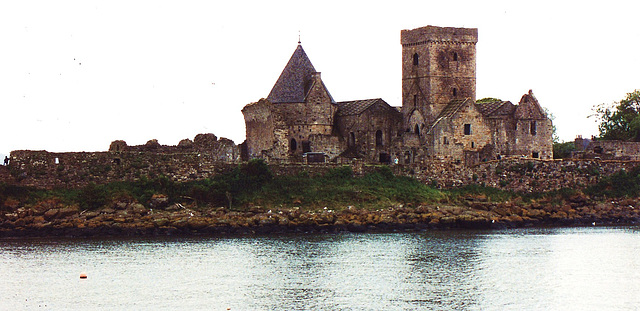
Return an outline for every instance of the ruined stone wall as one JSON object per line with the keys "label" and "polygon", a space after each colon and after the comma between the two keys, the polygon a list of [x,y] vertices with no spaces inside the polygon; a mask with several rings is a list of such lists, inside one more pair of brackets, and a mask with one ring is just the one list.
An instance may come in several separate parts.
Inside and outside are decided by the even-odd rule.
{"label": "ruined stone wall", "polygon": [[547,160],[531,159],[512,157],[493,161],[483,162],[473,167],[442,161],[432,161],[416,165],[399,165],[394,167],[396,172],[416,177],[427,184],[445,188],[450,188],[473,184],[495,187],[500,189],[523,192],[536,192],[556,190],[563,188],[581,189],[586,186],[595,184],[602,178],[610,175],[623,169],[628,170],[640,165],[640,161],[612,161],[569,159]]}
{"label": "ruined stone wall", "polygon": [[640,142],[617,141],[611,140],[592,140],[584,147],[582,147],[582,138],[576,139],[576,155],[582,158],[589,158],[610,159],[640,161]]}
{"label": "ruined stone wall", "polygon": [[269,101],[262,99],[260,101],[248,105],[243,108],[242,111],[245,121],[246,131],[246,141],[247,151],[249,158],[261,157],[262,151],[272,148],[275,139],[274,134],[274,127],[275,123],[273,117],[271,109],[272,105]]}
{"label": "ruined stone wall", "polygon": [[[91,183],[100,184],[115,181],[133,181],[143,177],[154,177],[163,175],[180,182],[207,178],[234,169],[238,163],[218,162],[211,155],[194,153],[170,154],[142,152],[100,152],[54,153],[43,151],[15,151],[11,153],[12,161],[8,167],[0,166],[0,183],[4,183],[45,188],[66,187],[81,187]],[[480,163],[472,167],[447,161],[425,161],[408,165],[400,164],[390,166],[395,173],[417,178],[428,185],[444,188],[452,188],[473,184],[489,186],[506,190],[526,192],[538,192],[568,188],[579,189],[596,183],[602,178],[623,169],[628,170],[640,165],[640,161],[617,161],[573,159],[547,160],[514,157]],[[363,175],[378,168],[374,165],[369,165],[360,159],[354,161],[343,159],[337,163],[308,164],[294,163],[270,163],[269,168],[277,175],[307,173],[311,175],[323,174],[331,169],[345,165],[350,165],[356,175]]]}
{"label": "ruined stone wall", "polygon": [[57,153],[42,151],[23,151],[11,151],[11,162],[9,168],[11,178],[8,182],[26,186],[33,186],[45,188],[66,187],[80,187],[92,183],[100,184],[115,181],[131,181],[136,180],[143,176],[152,177],[163,175],[180,182],[206,178],[235,167],[238,163],[218,161],[218,157],[210,153],[167,153],[130,151],[120,152],[79,152]]}
{"label": "ruined stone wall", "polygon": [[552,140],[552,136],[553,130],[551,120],[547,119],[521,119],[517,121],[515,133],[515,147],[511,154],[529,157],[545,159],[553,159]]}
{"label": "ruined stone wall", "polygon": [[[469,105],[464,107],[456,114],[450,118],[445,119],[436,125],[437,128],[433,130],[434,134],[434,155],[440,159],[446,159],[456,162],[464,161],[464,151],[470,151],[477,152],[486,145],[491,143],[491,130],[483,117],[473,105]],[[465,127],[469,126],[469,133],[465,132]]]}
{"label": "ruined stone wall", "polygon": [[[356,115],[348,115],[340,116],[338,120],[338,130],[344,141],[353,140],[353,146],[348,146],[356,149],[355,150],[359,153],[365,156],[365,160],[372,163],[380,162],[380,154],[387,154],[390,158],[394,150],[394,139],[398,138],[402,133],[402,114],[390,107],[380,104],[374,104],[360,114]],[[353,137],[350,136],[353,132]]]}

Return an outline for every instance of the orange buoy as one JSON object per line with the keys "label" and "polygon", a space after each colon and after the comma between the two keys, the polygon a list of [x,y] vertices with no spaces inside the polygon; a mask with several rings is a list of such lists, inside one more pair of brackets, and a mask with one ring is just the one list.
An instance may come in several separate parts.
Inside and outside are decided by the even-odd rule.
{"label": "orange buoy", "polygon": [[80,279],[86,279],[87,277],[88,276],[84,273],[81,273],[80,275]]}

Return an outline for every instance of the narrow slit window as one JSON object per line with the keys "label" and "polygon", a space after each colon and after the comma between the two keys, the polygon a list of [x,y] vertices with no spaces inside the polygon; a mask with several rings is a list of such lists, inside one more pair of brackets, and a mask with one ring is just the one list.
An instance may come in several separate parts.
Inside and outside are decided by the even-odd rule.
{"label": "narrow slit window", "polygon": [[453,88],[452,93],[452,94],[454,97],[457,96],[457,88]]}
{"label": "narrow slit window", "polygon": [[453,55],[453,61],[458,61],[458,56],[457,52],[454,52]]}
{"label": "narrow slit window", "polygon": [[530,131],[531,135],[537,135],[537,125],[536,121],[531,121],[530,127]]}
{"label": "narrow slit window", "polygon": [[375,139],[376,143],[376,147],[379,147],[383,145],[383,134],[381,130],[377,130],[376,132]]}
{"label": "narrow slit window", "polygon": [[413,64],[414,66],[418,66],[419,62],[419,57],[418,53],[415,53],[413,56]]}

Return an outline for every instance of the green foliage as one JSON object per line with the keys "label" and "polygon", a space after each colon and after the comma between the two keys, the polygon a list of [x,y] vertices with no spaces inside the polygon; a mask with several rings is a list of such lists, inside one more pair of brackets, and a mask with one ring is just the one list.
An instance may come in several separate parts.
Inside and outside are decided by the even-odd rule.
{"label": "green foliage", "polygon": [[574,142],[569,141],[571,142],[566,142],[558,143],[560,142],[553,143],[553,155],[554,159],[570,158],[572,152],[575,151],[575,146]]}
{"label": "green foliage", "polygon": [[593,114],[599,123],[600,139],[611,140],[640,141],[640,90],[635,90],[629,94],[619,102],[615,102],[609,105],[604,104],[594,107],[595,113]]}
{"label": "green foliage", "polygon": [[502,100],[497,98],[487,97],[485,98],[481,98],[483,99],[476,100],[476,103],[484,103],[497,102],[501,102]]}
{"label": "green foliage", "polygon": [[640,193],[640,167],[636,167],[627,172],[626,170],[621,170],[614,174],[604,178],[596,184],[591,186],[586,189],[585,193],[592,195],[608,197],[637,197]]}
{"label": "green foliage", "polygon": [[448,191],[450,198],[455,201],[462,201],[466,197],[470,195],[482,195],[486,196],[489,201],[499,202],[511,200],[520,196],[513,192],[485,186],[481,185],[473,184],[471,185],[467,185],[460,188],[453,189]]}

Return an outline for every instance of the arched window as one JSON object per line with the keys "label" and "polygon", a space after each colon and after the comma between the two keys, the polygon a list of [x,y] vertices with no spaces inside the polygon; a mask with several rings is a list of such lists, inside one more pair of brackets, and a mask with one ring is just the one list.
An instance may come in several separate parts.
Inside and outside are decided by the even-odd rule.
{"label": "arched window", "polygon": [[376,147],[378,147],[383,145],[383,134],[381,130],[377,130],[376,133],[375,137],[376,141]]}
{"label": "arched window", "polygon": [[413,64],[414,66],[418,66],[419,62],[419,57],[418,53],[415,53],[413,56]]}
{"label": "arched window", "polygon": [[290,144],[290,151],[296,151],[297,147],[297,143],[295,139],[291,139]]}

